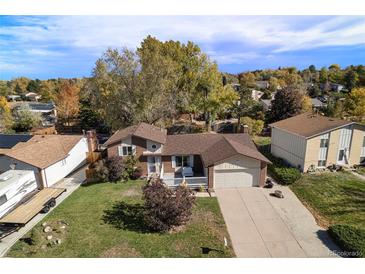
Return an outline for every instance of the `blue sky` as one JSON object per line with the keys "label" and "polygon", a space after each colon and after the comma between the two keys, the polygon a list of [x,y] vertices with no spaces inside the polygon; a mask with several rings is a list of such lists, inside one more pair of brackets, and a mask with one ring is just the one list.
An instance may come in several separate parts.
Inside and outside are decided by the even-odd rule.
{"label": "blue sky", "polygon": [[365,17],[339,16],[36,16],[0,16],[0,79],[9,79],[21,76],[43,79],[49,78],[90,76],[94,63],[108,47],[117,48],[127,47],[133,49],[137,47],[143,38],[150,34],[162,40],[194,41],[217,63],[222,71],[236,73],[241,71],[289,66],[304,68],[312,64],[321,67],[336,63],[345,66],[352,64],[365,64]]}

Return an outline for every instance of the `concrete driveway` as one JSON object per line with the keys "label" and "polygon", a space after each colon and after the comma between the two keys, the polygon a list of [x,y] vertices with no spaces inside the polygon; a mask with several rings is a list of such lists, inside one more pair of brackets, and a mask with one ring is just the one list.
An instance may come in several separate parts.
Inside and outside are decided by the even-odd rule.
{"label": "concrete driveway", "polygon": [[[5,256],[6,252],[22,237],[29,231],[47,215],[52,211],[55,207],[45,214],[37,214],[34,218],[18,231],[7,236],[0,240],[0,257]],[[86,178],[85,175],[85,168],[81,168],[54,185],[53,187],[66,188],[67,191],[65,192],[56,199],[56,207],[64,200],[84,182]]]}
{"label": "concrete driveway", "polygon": [[[285,258],[298,257],[336,257],[332,251],[339,250],[337,246],[333,244],[326,231],[317,225],[312,215],[302,204],[294,194],[288,187],[277,186],[272,189],[267,189],[251,187],[243,188],[221,189],[215,190],[231,239],[233,247],[237,257],[281,257]],[[280,189],[284,195],[284,199],[279,199],[269,195],[276,189]]]}

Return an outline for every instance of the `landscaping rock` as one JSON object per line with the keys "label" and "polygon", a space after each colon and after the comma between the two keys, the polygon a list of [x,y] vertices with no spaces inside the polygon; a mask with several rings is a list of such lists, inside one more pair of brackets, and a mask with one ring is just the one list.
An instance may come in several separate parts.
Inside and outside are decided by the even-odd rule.
{"label": "landscaping rock", "polygon": [[67,226],[64,225],[60,226],[60,229],[65,229],[66,227]]}
{"label": "landscaping rock", "polygon": [[50,240],[54,237],[51,235],[49,235],[46,237],[48,241],[49,240]]}
{"label": "landscaping rock", "polygon": [[55,243],[57,244],[61,244],[62,242],[62,240],[60,239],[56,239]]}
{"label": "landscaping rock", "polygon": [[42,225],[42,227],[46,227],[47,226],[47,222],[43,222]]}
{"label": "landscaping rock", "polygon": [[48,233],[52,231],[52,228],[50,226],[46,226],[43,231],[46,233]]}

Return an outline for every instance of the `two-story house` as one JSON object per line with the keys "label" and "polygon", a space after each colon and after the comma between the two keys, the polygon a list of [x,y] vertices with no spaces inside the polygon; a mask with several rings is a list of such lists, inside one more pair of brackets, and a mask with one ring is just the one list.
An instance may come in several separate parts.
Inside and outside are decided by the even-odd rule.
{"label": "two-story house", "polygon": [[135,155],[139,161],[139,165],[144,177],[158,176],[164,180],[167,185],[175,186],[184,181],[191,185],[204,186],[211,188],[221,188],[251,186],[263,186],[265,182],[267,165],[270,161],[259,152],[247,133],[237,134],[218,134],[214,133],[194,134],[167,135],[166,130],[143,123],[116,131],[105,144],[107,147],[108,157]]}
{"label": "two-story house", "polygon": [[270,125],[272,129],[271,140],[271,152],[274,156],[279,157],[285,160],[294,167],[298,167],[302,171],[307,171],[310,167],[319,168],[324,168],[334,164],[346,166],[351,166],[365,163],[365,126],[354,122],[322,116],[322,115],[310,113],[305,113],[283,120],[279,121]]}

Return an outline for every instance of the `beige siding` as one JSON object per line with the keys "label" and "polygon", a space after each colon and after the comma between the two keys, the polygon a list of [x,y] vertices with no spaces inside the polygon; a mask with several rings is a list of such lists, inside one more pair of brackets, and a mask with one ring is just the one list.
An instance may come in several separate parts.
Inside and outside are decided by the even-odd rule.
{"label": "beige siding", "polygon": [[349,164],[352,165],[359,164],[360,160],[363,141],[365,135],[365,131],[364,127],[358,126],[360,125],[355,125],[354,128],[351,143],[351,145],[349,157]]}
{"label": "beige siding", "polygon": [[271,145],[271,153],[275,156],[286,160],[290,164],[295,167],[300,167],[302,170],[304,166],[304,162],[306,151],[306,138],[293,134],[287,132],[276,128],[272,128]]}
{"label": "beige siding", "polygon": [[319,155],[320,143],[321,136],[317,136],[307,140],[307,145],[305,157],[305,165],[304,163],[303,171],[307,171],[310,166],[312,165],[317,166],[318,164]]}
{"label": "beige siding", "polygon": [[338,153],[340,138],[341,129],[337,129],[335,130],[330,132],[329,145],[327,156],[327,161],[326,165],[328,166],[337,163]]}
{"label": "beige siding", "polygon": [[235,156],[215,164],[214,170],[218,170],[227,169],[231,170],[236,169],[243,169],[256,168],[260,168],[261,164],[262,163],[258,160],[240,155],[236,155],[238,156]]}

